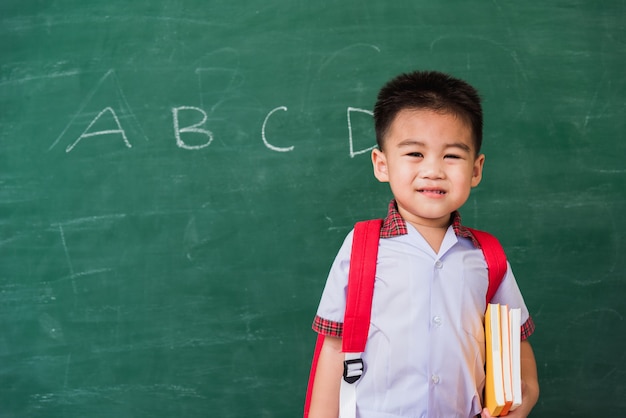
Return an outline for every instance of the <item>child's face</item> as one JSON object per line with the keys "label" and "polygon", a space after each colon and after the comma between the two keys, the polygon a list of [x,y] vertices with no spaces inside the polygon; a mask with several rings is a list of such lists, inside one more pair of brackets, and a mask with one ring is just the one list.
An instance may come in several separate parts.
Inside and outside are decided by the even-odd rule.
{"label": "child's face", "polygon": [[389,182],[401,216],[419,230],[421,226],[430,227],[448,227],[450,220],[450,214],[461,207],[469,197],[471,188],[477,186],[481,180],[484,155],[477,155],[469,125],[452,114],[442,114],[427,110],[412,110],[406,109],[399,112],[391,125],[384,142],[384,151],[374,149],[372,156],[375,175],[380,182]]}

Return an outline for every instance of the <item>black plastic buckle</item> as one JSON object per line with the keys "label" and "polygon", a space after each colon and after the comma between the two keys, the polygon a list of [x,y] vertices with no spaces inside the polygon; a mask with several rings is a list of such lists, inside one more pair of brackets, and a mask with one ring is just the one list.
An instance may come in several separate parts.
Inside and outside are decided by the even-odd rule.
{"label": "black plastic buckle", "polygon": [[363,372],[364,364],[361,358],[356,359],[346,360],[344,362],[344,367],[343,378],[347,383],[351,384],[357,381],[362,376]]}

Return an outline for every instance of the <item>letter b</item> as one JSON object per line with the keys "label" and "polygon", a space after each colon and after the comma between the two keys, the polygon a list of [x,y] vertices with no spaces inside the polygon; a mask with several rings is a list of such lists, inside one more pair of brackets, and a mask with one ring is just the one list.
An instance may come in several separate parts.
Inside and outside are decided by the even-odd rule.
{"label": "letter b", "polygon": [[[192,150],[196,150],[204,148],[211,144],[213,140],[213,133],[207,129],[201,128],[207,120],[207,115],[201,108],[187,106],[178,107],[172,108],[174,128],[177,146],[184,149]],[[179,124],[179,111],[188,111],[188,109],[202,113],[202,120],[199,122],[190,126],[181,128]],[[181,133],[196,133],[204,135],[208,138],[206,142],[198,145],[190,145],[184,142],[181,137]]]}

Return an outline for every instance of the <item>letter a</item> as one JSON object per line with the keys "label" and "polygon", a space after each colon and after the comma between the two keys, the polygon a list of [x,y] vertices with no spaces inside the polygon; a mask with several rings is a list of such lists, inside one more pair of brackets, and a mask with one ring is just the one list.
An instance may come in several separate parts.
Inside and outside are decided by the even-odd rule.
{"label": "letter a", "polygon": [[[66,153],[68,153],[84,138],[92,137],[102,135],[117,134],[121,135],[126,146],[126,147],[131,148],[132,146],[129,142],[124,131],[121,126],[118,118],[114,111],[111,107],[106,107],[94,118],[82,134],[78,138],[75,142],[66,148]],[[96,121],[101,118],[106,111],[110,112],[118,128],[119,129],[104,130],[100,131],[90,132],[89,131]]]}

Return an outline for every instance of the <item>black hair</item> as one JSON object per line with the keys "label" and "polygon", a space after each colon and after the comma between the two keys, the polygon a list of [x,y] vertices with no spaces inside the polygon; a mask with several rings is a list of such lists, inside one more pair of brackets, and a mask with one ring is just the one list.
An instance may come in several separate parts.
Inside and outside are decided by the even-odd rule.
{"label": "black hair", "polygon": [[383,149],[384,139],[392,123],[399,112],[406,109],[418,110],[423,109],[452,114],[468,123],[471,129],[477,156],[482,144],[483,118],[480,97],[476,89],[466,82],[443,73],[435,71],[416,71],[414,72],[401,74],[388,82],[380,89],[374,109],[374,116],[376,137],[378,148]]}

